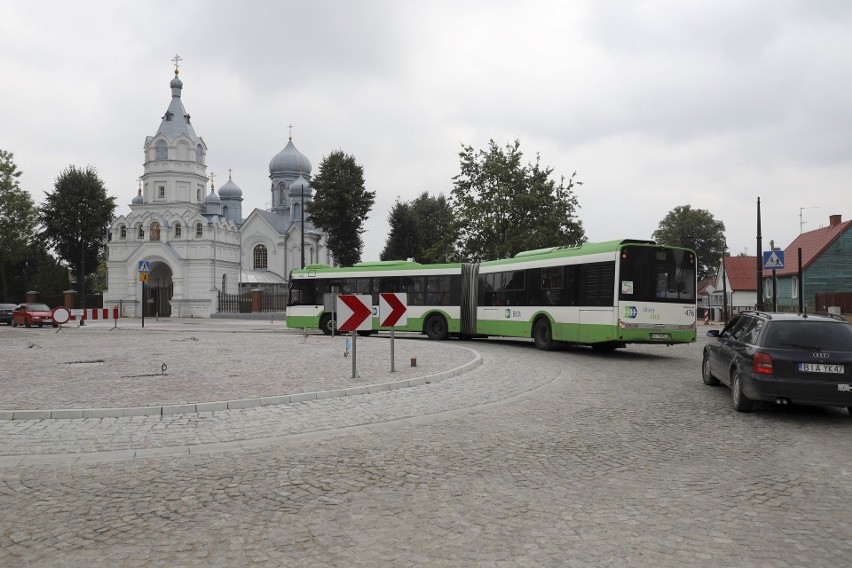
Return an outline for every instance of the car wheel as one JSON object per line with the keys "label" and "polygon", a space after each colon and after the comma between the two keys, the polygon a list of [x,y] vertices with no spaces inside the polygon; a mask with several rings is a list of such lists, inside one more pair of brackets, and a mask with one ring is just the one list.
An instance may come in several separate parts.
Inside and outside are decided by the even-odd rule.
{"label": "car wheel", "polygon": [[750,412],[753,407],[753,401],[747,397],[742,391],[741,384],[741,371],[737,368],[733,374],[731,380],[731,396],[734,409],[739,412]]}
{"label": "car wheel", "polygon": [[17,322],[14,322],[13,320],[12,324],[11,324],[13,328],[18,326]]}
{"label": "car wheel", "polygon": [[702,365],[702,378],[705,385],[712,386],[717,386],[721,384],[719,380],[712,375],[710,368],[710,364],[709,357],[705,354],[703,358]]}
{"label": "car wheel", "polygon": [[448,330],[446,321],[441,315],[431,315],[426,321],[424,327],[424,332],[430,340],[446,340],[448,337]]}
{"label": "car wheel", "polygon": [[31,324],[29,320],[25,320],[24,323],[25,328],[30,328],[31,326]]}
{"label": "car wheel", "polygon": [[319,327],[322,332],[326,335],[331,335],[333,330],[332,329],[332,317],[330,314],[326,314],[321,318]]}
{"label": "car wheel", "polygon": [[540,318],[535,322],[533,333],[533,337],[536,348],[547,351],[553,349],[553,341],[550,323],[546,318]]}

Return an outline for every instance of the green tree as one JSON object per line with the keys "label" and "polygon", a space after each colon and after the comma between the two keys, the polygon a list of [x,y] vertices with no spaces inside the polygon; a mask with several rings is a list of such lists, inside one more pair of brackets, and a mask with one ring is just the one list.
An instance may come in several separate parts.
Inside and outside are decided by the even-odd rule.
{"label": "green tree", "polygon": [[315,225],[327,232],[328,246],[337,262],[342,266],[351,266],[360,261],[363,245],[364,222],[375,201],[375,192],[365,189],[363,169],[352,156],[337,149],[324,158],[319,167],[319,173],[312,179],[311,186],[316,192],[313,202],[306,207],[306,211]]}
{"label": "green tree", "polygon": [[380,254],[380,260],[404,260],[410,258],[414,258],[418,251],[420,239],[418,233],[419,225],[413,215],[411,204],[397,200],[388,214],[389,233],[383,250]]}
{"label": "green tree", "polygon": [[14,154],[0,149],[0,296],[4,302],[9,301],[9,274],[13,266],[23,261],[30,252],[29,245],[34,235],[38,217],[37,210],[29,193],[20,188],[18,178],[22,175],[13,160]]}
{"label": "green tree", "polygon": [[434,198],[425,192],[410,202],[396,202],[388,217],[390,229],[387,241],[380,258],[384,260],[413,258],[416,262],[427,263],[441,263],[450,261],[455,255],[454,248],[458,235],[455,225],[453,211],[446,197],[441,194]]}
{"label": "green tree", "polygon": [[107,230],[114,217],[115,198],[107,195],[106,189],[93,167],[80,169],[71,165],[55,179],[54,193],[46,193],[46,199],[40,211],[40,218],[43,229],[41,234],[47,244],[55,250],[59,258],[74,268],[79,293],[85,305],[85,283],[89,274],[96,273],[98,266],[98,255],[103,246]]}
{"label": "green tree", "polygon": [[477,150],[465,145],[460,153],[460,173],[455,176],[451,199],[459,232],[458,248],[462,258],[476,261],[511,257],[522,251],[552,246],[573,245],[586,241],[582,223],[575,216],[579,206],[572,187],[583,183],[574,181],[576,171],[566,180],[562,175],[558,184],[550,177],[554,169],[541,166],[538,153],[534,163],[523,165],[519,139],[508,145],[503,150],[492,139],[487,150]]}
{"label": "green tree", "polygon": [[684,205],[673,208],[659,223],[658,229],[652,234],[652,238],[663,245],[686,247],[697,253],[698,276],[699,280],[706,278],[715,270],[726,251],[725,242],[725,227],[723,222],[715,219],[709,211],[702,209],[694,209],[689,205]]}

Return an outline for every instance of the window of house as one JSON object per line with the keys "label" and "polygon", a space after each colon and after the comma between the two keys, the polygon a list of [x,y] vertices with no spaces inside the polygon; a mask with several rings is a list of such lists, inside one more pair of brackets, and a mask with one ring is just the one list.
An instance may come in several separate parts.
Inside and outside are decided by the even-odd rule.
{"label": "window of house", "polygon": [[155,241],[160,240],[160,231],[161,233],[160,225],[157,221],[151,224],[150,233],[150,240]]}
{"label": "window of house", "polygon": [[197,223],[196,226],[196,237],[202,237],[203,235],[203,227],[201,223]]}
{"label": "window of house", "polygon": [[177,238],[181,237],[182,231],[181,227],[178,223],[174,228],[174,236]]}
{"label": "window of house", "polygon": [[257,245],[254,249],[253,258],[254,256],[254,269],[267,269],[267,264],[268,260],[267,255],[267,250],[266,246],[261,244],[262,245]]}
{"label": "window of house", "polygon": [[159,186],[158,187],[158,198],[163,199],[165,198],[165,186],[161,186],[163,185]]}
{"label": "window of house", "polygon": [[157,142],[156,147],[156,160],[166,160],[168,157],[168,148],[166,143],[163,139]]}
{"label": "window of house", "polygon": [[792,287],[791,294],[791,298],[796,299],[799,297],[798,290],[799,286],[798,285],[798,276],[793,276],[791,280]]}
{"label": "window of house", "polygon": [[127,235],[127,229],[125,225],[121,225],[120,228],[120,239],[126,239]]}

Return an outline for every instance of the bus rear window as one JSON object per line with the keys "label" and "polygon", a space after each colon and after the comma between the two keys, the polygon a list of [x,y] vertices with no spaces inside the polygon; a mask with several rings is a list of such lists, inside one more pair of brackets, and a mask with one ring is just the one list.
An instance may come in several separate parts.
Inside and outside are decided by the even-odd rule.
{"label": "bus rear window", "polygon": [[622,248],[620,263],[620,277],[619,296],[621,300],[657,302],[694,302],[696,297],[695,264],[695,257],[693,253],[680,249],[644,247],[635,246]]}

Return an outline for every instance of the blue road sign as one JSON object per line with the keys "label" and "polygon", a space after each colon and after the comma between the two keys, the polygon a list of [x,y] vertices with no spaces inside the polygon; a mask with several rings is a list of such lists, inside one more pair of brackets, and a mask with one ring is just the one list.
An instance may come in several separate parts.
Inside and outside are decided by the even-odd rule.
{"label": "blue road sign", "polygon": [[142,273],[146,273],[150,272],[150,261],[143,260],[139,260],[141,261],[138,261],[138,272]]}
{"label": "blue road sign", "polygon": [[775,270],[784,269],[784,251],[778,250],[772,251],[763,251],[763,257],[764,269],[769,270]]}

